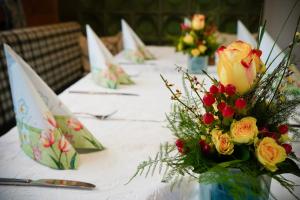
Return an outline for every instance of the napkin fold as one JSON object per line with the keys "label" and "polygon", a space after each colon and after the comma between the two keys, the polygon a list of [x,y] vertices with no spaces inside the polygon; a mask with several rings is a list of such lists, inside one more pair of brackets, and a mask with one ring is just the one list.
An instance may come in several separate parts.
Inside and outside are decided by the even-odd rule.
{"label": "napkin fold", "polygon": [[4,50],[8,68],[8,72],[14,108],[21,146],[23,150],[29,157],[42,164],[55,169],[77,169],[79,157],[77,151],[85,150],[88,151],[99,151],[104,148],[101,144],[84,126],[59,99],[55,93],[49,87],[24,60],[13,51],[8,45],[4,44]]}
{"label": "napkin fold", "polygon": [[[267,59],[268,59],[268,64],[267,62],[266,68],[270,67],[269,68],[267,72],[268,73],[272,73],[274,70],[281,62],[284,58],[285,56],[285,52],[281,53],[282,51],[282,50],[276,43],[271,53],[271,50],[274,43],[274,41],[273,39],[266,30],[265,30],[260,46],[260,50],[262,51],[262,55],[261,58],[264,63],[266,63]],[[270,54],[269,60],[268,58],[269,54]],[[278,56],[277,58],[275,57]]]}
{"label": "napkin fold", "polygon": [[155,59],[155,58],[151,52],[147,49],[145,45],[142,41],[127,23],[126,21],[122,19],[121,22],[122,30],[123,44],[126,58],[133,61],[137,63],[142,63],[146,60],[148,60]]}
{"label": "napkin fold", "polygon": [[[280,63],[284,58],[285,54],[283,53],[282,52],[281,54],[282,50],[276,43],[271,53],[271,50],[274,43],[273,39],[265,29],[259,48],[262,52],[261,60],[266,64],[266,68],[270,67],[269,68],[267,72],[268,73],[272,73],[274,70]],[[253,46],[251,47],[257,47],[257,43],[256,41],[243,23],[239,20],[238,19],[237,38],[239,40],[241,40],[247,42]],[[268,60],[268,63],[265,62]],[[262,28],[261,26],[260,29]]]}
{"label": "napkin fold", "polygon": [[92,75],[94,81],[101,86],[113,89],[117,88],[119,84],[132,84],[134,83],[127,74],[115,61],[113,56],[98,37],[89,25],[87,25],[86,28],[87,33],[88,49]]}
{"label": "napkin fold", "polygon": [[237,39],[248,43],[253,47],[251,48],[255,48],[257,47],[257,43],[254,37],[253,36],[243,23],[239,20],[238,19],[237,26]]}

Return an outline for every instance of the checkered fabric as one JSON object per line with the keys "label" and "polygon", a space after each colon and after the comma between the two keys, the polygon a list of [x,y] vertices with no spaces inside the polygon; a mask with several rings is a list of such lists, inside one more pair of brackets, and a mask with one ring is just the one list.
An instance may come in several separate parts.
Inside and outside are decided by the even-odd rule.
{"label": "checkered fabric", "polygon": [[[12,47],[40,76],[54,91],[58,93],[82,77],[83,71],[81,50],[79,44],[79,38],[81,31],[80,25],[74,22],[70,22],[68,23],[64,23],[52,25],[37,27],[14,30],[10,31],[0,32],[0,44],[6,43]],[[0,53],[0,135],[4,133],[14,125],[14,114],[7,72],[7,67],[3,47],[1,44]]]}

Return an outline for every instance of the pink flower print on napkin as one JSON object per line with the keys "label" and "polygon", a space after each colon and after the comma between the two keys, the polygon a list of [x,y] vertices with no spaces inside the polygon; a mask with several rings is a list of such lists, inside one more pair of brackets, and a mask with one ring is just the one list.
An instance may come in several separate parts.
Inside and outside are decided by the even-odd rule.
{"label": "pink flower print on napkin", "polygon": [[55,143],[54,130],[48,129],[49,130],[42,131],[40,138],[41,143],[42,143],[45,148],[49,148],[50,147]]}
{"label": "pink flower print on napkin", "polygon": [[45,117],[48,123],[54,128],[58,128],[58,125],[55,119],[51,113],[47,112],[46,114],[45,112]]}
{"label": "pink flower print on napkin", "polygon": [[33,156],[34,154],[34,159],[38,161],[41,160],[41,155],[42,157],[41,151],[38,146],[34,146],[33,148],[32,146]]}
{"label": "pink flower print on napkin", "polygon": [[117,81],[117,79],[116,75],[115,75],[108,70],[103,70],[102,74],[104,78],[105,78],[112,81]]}
{"label": "pink flower print on napkin", "polygon": [[68,142],[65,138],[66,137],[62,136],[59,141],[58,146],[58,147],[61,152],[65,152],[64,153],[69,151],[70,147],[69,143]]}
{"label": "pink flower print on napkin", "polygon": [[71,118],[67,120],[67,126],[72,129],[76,131],[81,131],[79,130],[83,129],[83,124],[82,126],[81,122],[74,118]]}

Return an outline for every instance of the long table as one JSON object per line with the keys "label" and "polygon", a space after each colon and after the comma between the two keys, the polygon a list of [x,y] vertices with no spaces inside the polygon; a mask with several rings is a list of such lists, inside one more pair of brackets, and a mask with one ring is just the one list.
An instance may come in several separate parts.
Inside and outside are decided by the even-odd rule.
{"label": "long table", "polygon": [[[73,90],[103,92],[112,90],[102,88],[94,84],[89,74],[67,89],[58,96],[74,112],[84,112],[94,114],[106,114],[117,110],[117,113],[107,120],[98,120],[92,117],[79,115],[79,118],[83,123],[105,147],[104,151],[85,154],[80,154],[79,170],[54,170],[37,163],[25,155],[19,146],[18,132],[16,126],[0,138],[0,177],[37,179],[44,178],[64,179],[84,181],[93,183],[98,187],[91,191],[53,188],[0,186],[0,199],[86,199],[117,199],[127,200],[160,199],[198,199],[198,184],[194,182],[187,182],[179,188],[175,188],[172,193],[168,184],[161,182],[161,176],[156,174],[147,178],[138,176],[130,184],[124,185],[134,173],[138,164],[152,156],[159,150],[160,143],[169,142],[174,142],[174,138],[166,126],[165,114],[169,112],[171,107],[170,95],[159,75],[162,74],[171,82],[182,88],[182,77],[175,69],[175,64],[186,66],[187,57],[177,53],[170,47],[149,47],[158,59],[154,61],[149,61],[142,65],[126,63],[121,54],[116,58],[132,76],[136,84],[129,86],[122,86],[115,92],[127,92],[139,94],[136,96],[126,96],[79,94],[69,93]],[[292,197],[273,180],[271,188],[274,195],[279,199],[292,199]],[[215,77],[215,67],[209,67],[209,72]],[[200,75],[199,79],[206,79]],[[292,177],[300,184],[298,179]]]}

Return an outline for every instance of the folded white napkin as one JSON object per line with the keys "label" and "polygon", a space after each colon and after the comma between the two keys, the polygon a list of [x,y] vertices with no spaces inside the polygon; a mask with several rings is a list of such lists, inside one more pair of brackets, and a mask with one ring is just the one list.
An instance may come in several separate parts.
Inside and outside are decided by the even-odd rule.
{"label": "folded white napkin", "polygon": [[153,59],[154,59],[154,57],[151,53],[146,47],[144,43],[142,41],[132,29],[126,22],[126,21],[122,19],[121,21],[122,31],[123,43],[124,49],[126,52],[126,56],[127,58],[136,62],[143,62],[144,60]]}
{"label": "folded white napkin", "polygon": [[99,150],[103,149],[102,145],[93,136],[71,112],[59,99],[57,96],[23,59],[16,54],[9,46],[5,44],[4,49],[6,57],[11,90],[19,135],[21,142],[21,147],[28,156],[40,163],[48,166],[52,168],[63,169],[76,169],[78,164],[78,155],[76,151],[78,149]]}
{"label": "folded white napkin", "polygon": [[[274,41],[267,31],[265,30],[264,34],[263,35],[261,43],[259,48],[262,52],[261,60],[266,64],[266,67],[270,66],[267,72],[268,73],[272,73],[274,69],[278,66],[283,59],[285,55],[286,54],[282,53],[275,59],[275,58],[282,50],[276,43],[271,53],[271,49],[274,43]],[[240,40],[247,42],[252,45],[253,48],[256,48],[257,44],[257,43],[251,34],[245,26],[239,19],[238,21],[237,39]],[[269,55],[270,53],[270,59],[269,57],[268,63],[266,63],[266,62]]]}
{"label": "folded white napkin", "polygon": [[[283,51],[281,49],[276,43],[272,51],[272,53],[271,50],[274,43],[274,41],[267,31],[265,31],[260,45],[260,50],[262,51],[262,55],[261,58],[264,63],[266,62],[268,57],[271,51],[271,55],[266,66],[267,67],[271,64],[270,68],[268,69],[267,73],[271,73],[280,63],[283,59],[285,55],[286,54],[282,53],[275,59],[276,56],[281,52]],[[272,62],[273,60],[273,64]]]}
{"label": "folded white napkin", "polygon": [[90,64],[91,66],[92,76],[95,82],[102,86],[110,88],[115,89],[117,88],[119,84],[133,84],[133,82],[130,78],[125,72],[117,63],[114,59],[113,55],[112,55],[89,25],[87,25],[86,28],[87,34],[88,48]]}
{"label": "folded white napkin", "polygon": [[257,47],[257,43],[256,41],[250,32],[243,23],[239,20],[238,19],[237,26],[237,39],[248,43],[253,47],[251,48],[255,48]]}

